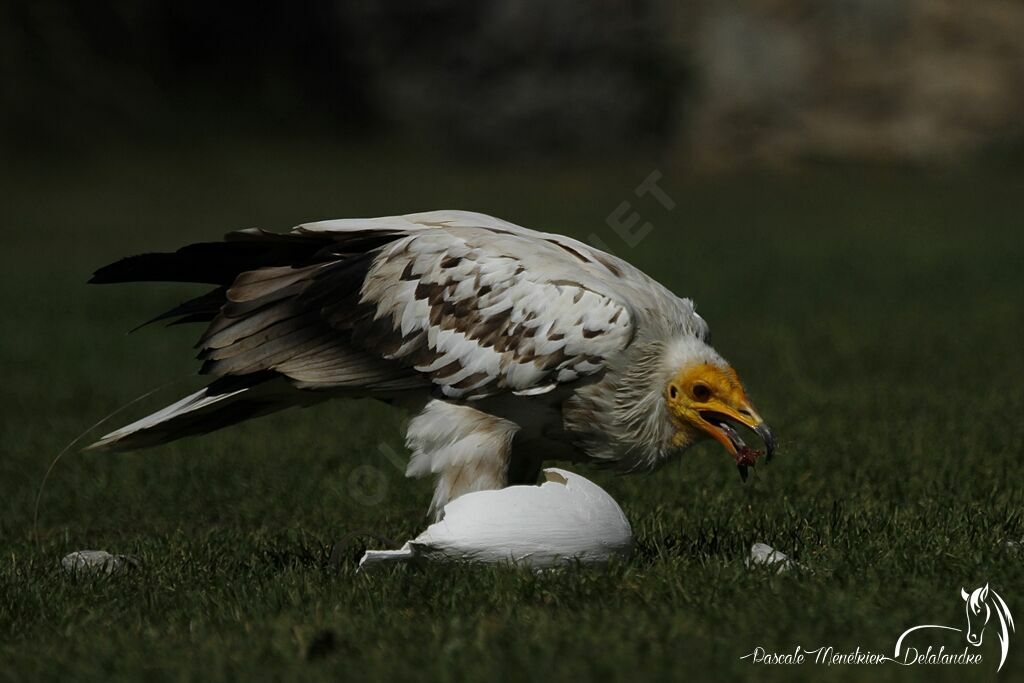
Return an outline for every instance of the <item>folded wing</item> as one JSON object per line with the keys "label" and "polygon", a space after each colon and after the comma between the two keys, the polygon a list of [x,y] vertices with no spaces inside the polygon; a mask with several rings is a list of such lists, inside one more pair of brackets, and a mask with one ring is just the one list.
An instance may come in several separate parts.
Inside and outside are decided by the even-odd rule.
{"label": "folded wing", "polygon": [[[217,288],[156,318],[209,323],[198,344],[203,373],[244,389],[194,397],[141,422],[137,431],[120,430],[99,442],[108,448],[152,444],[138,432],[161,432],[157,443],[175,438],[175,423],[188,424],[187,433],[200,433],[290,405],[310,402],[310,395],[388,395],[427,389],[446,398],[472,400],[498,393],[538,394],[602,371],[608,360],[628,345],[635,331],[630,308],[606,283],[618,276],[613,263],[578,243],[531,231],[479,214],[441,212],[414,216],[310,224],[284,235],[253,231],[232,233],[226,242],[190,246],[173,254],[150,254],[126,259],[98,271],[93,281],[112,282],[155,279],[212,283]],[[264,393],[257,408],[251,404],[255,389],[272,379],[276,390]],[[246,411],[232,407],[234,402],[251,401]]]}

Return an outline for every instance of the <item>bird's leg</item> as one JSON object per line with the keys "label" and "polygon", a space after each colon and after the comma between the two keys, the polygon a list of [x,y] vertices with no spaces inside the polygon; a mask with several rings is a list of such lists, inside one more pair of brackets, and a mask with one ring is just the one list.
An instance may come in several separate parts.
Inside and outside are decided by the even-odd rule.
{"label": "bird's leg", "polygon": [[407,445],[413,452],[405,475],[412,477],[421,477],[430,474],[436,475],[435,489],[429,513],[435,519],[440,519],[445,505],[459,496],[473,491],[504,488],[508,483],[508,468],[513,438],[519,427],[515,423],[479,410],[471,406],[433,399],[421,413],[410,422],[406,439]]}
{"label": "bird's leg", "polygon": [[543,442],[533,441],[524,441],[521,433],[514,439],[511,455],[508,462],[507,475],[507,485],[536,485],[540,477],[540,473],[543,463],[543,454],[553,452],[549,449],[545,449]]}

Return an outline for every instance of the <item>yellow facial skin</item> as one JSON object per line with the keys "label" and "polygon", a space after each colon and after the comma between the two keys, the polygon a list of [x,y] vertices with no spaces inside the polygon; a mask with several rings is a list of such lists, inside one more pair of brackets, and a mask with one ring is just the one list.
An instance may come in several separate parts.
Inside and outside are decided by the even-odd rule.
{"label": "yellow facial skin", "polygon": [[768,427],[752,406],[735,371],[730,367],[723,368],[712,364],[699,364],[682,368],[665,386],[665,396],[669,410],[677,429],[674,446],[684,447],[706,435],[721,443],[734,458],[740,457],[736,444],[723,429],[706,418],[720,416],[744,425],[757,432],[764,440],[770,458],[774,449],[774,440]]}

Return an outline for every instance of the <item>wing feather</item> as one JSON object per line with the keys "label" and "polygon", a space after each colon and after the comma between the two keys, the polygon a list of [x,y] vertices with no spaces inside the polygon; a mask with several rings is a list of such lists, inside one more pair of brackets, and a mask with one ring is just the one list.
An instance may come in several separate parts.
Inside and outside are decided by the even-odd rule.
{"label": "wing feather", "polygon": [[[447,227],[415,233],[386,247],[373,262],[361,289],[359,304],[373,309],[372,321],[388,323],[391,335],[403,341],[383,358],[404,363],[430,378],[444,396],[470,398],[506,391],[522,392],[539,391],[602,371],[605,361],[625,348],[635,333],[629,305],[583,283],[590,278],[564,250],[525,236],[496,234],[488,229]],[[337,307],[328,306],[323,313],[328,323],[337,323]],[[353,329],[355,339],[361,334],[358,323]]]}
{"label": "wing feather", "polygon": [[[616,293],[616,274],[587,247],[567,239],[533,232],[493,218],[459,212],[438,212],[403,217],[329,222],[299,226],[295,233],[339,240],[334,260],[325,260],[330,247],[321,247],[319,257],[298,267],[274,265],[241,273],[227,289],[227,301],[200,342],[205,371],[219,376],[275,370],[304,385],[380,388],[431,385],[443,396],[469,400],[504,392],[533,396],[598,373],[629,344],[635,333],[635,314],[627,292]],[[363,254],[351,255],[354,242],[373,246]]]}
{"label": "wing feather", "polygon": [[410,215],[304,224],[283,235],[256,229],[229,233],[224,242],[192,244],[173,253],[133,256],[97,270],[93,283],[158,280],[215,284],[213,291],[181,304],[153,320],[209,323],[197,345],[204,372],[216,377],[209,388],[162,413],[103,439],[105,447],[128,448],[165,442],[187,434],[208,431],[283,407],[322,400],[338,392],[360,395],[430,389],[452,398],[471,400],[501,392],[534,397],[616,366],[640,328],[645,338],[687,333],[706,336],[706,325],[688,300],[680,299],[624,261],[567,237],[533,231],[481,213],[441,211]]}

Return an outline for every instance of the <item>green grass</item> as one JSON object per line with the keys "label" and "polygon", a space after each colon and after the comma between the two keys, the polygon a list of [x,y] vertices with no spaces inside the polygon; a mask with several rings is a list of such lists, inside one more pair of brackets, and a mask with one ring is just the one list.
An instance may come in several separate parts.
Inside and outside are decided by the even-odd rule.
{"label": "green grass", "polygon": [[[990,680],[995,668],[994,630],[987,631],[983,665],[972,667],[765,667],[738,659],[758,645],[783,652],[799,645],[888,652],[903,629],[919,623],[963,624],[959,589],[990,582],[1024,620],[1024,559],[1003,544],[1024,537],[1022,517],[1024,264],[1024,178],[976,172],[939,176],[830,169],[799,176],[692,180],[663,167],[674,211],[631,194],[652,168],[640,162],[505,167],[443,164],[410,155],[315,144],[253,143],[134,151],[62,163],[20,161],[3,167],[3,381],[0,457],[0,680],[231,680],[388,679],[501,680],[527,677],[702,680]],[[409,480],[380,452],[381,444],[403,457],[402,416],[371,403],[332,404],[281,414],[211,436],[126,455],[71,453],[58,465],[42,500],[39,543],[32,536],[32,506],[40,479],[54,455],[85,428],[140,393],[195,371],[190,348],[198,329],[124,331],[194,290],[179,286],[85,287],[90,269],[128,253],[167,248],[253,224],[276,229],[319,218],[387,214],[441,207],[484,210],[527,225],[583,236],[592,233],[681,294],[693,296],[712,329],[712,342],[733,362],[782,441],[778,458],[743,484],[718,448],[704,445],[654,474],[625,477],[585,470],[621,503],[637,534],[635,556],[616,566],[545,573],[494,567],[399,567],[368,576],[355,574],[355,559],[373,534],[400,541],[422,530],[430,483]],[[66,577],[57,567],[65,552],[97,547],[140,557],[143,569],[122,577]],[[603,221],[625,199],[656,229],[640,246],[628,249]],[[781,576],[743,566],[754,541],[764,541],[792,555],[803,568]],[[160,406],[198,383],[186,380],[129,410],[116,425]],[[1024,676],[1024,646],[1013,639],[1002,680]],[[379,468],[373,491],[352,472],[363,463]],[[963,648],[956,634],[933,641]]]}

